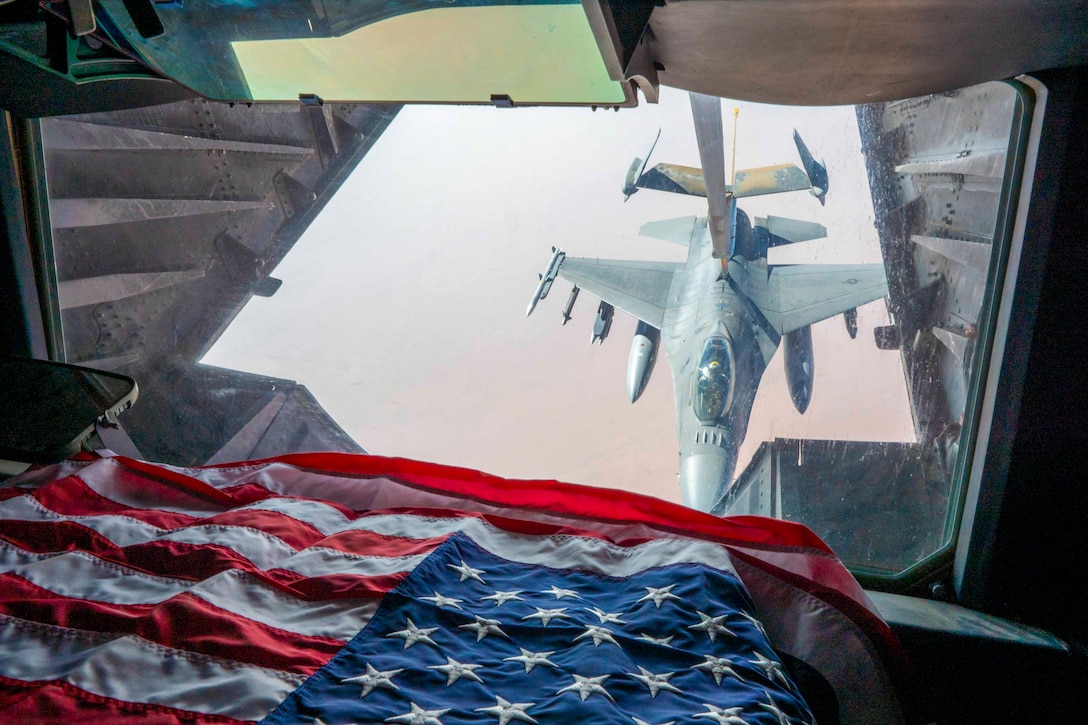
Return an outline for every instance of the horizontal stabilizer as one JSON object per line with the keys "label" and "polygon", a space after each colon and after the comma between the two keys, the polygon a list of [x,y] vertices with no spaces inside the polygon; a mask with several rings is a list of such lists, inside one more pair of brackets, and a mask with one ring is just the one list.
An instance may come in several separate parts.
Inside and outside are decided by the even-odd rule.
{"label": "horizontal stabilizer", "polygon": [[775,216],[757,217],[754,226],[765,228],[768,232],[789,242],[799,242],[826,237],[827,233],[826,227],[814,222]]}
{"label": "horizontal stabilizer", "polygon": [[692,216],[656,221],[645,223],[640,229],[640,236],[657,239],[685,246],[689,245],[691,237],[696,227],[697,217]]}
{"label": "horizontal stabilizer", "polygon": [[811,185],[805,172],[793,164],[783,164],[777,165],[736,171],[732,188],[733,195],[737,198],[747,197],[810,189]]}
{"label": "horizontal stabilizer", "polygon": [[826,237],[771,247],[767,251],[766,259],[769,267],[789,265],[836,265],[880,262],[879,251],[869,248],[861,249],[842,244],[842,240],[825,238]]}
{"label": "horizontal stabilizer", "polygon": [[635,184],[636,187],[681,194],[702,197],[706,197],[706,188],[702,170],[698,168],[666,163],[660,163],[640,176]]}

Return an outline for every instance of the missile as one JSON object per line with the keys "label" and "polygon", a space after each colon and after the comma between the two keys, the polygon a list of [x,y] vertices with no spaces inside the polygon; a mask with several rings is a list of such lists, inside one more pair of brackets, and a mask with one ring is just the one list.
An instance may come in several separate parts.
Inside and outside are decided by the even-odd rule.
{"label": "missile", "polygon": [[571,313],[576,300],[580,291],[579,287],[576,284],[572,289],[567,301],[562,312],[563,322],[564,326],[571,318]]}
{"label": "missile", "polygon": [[627,373],[627,391],[630,402],[634,403],[642,394],[650,378],[656,358],[657,346],[660,339],[660,330],[649,325],[643,321],[639,321],[630,349]]}
{"label": "missile", "polygon": [[599,340],[602,344],[608,335],[611,327],[614,311],[614,306],[601,300],[594,323],[593,332],[593,336],[591,340],[591,344]]}
{"label": "missile", "polygon": [[785,372],[792,402],[799,413],[805,413],[811,400],[814,376],[814,360],[810,325],[787,333],[783,339]]}
{"label": "missile", "polygon": [[538,285],[529,304],[526,313],[526,317],[531,314],[540,300],[545,299],[557,275],[559,269],[565,257],[565,253],[560,249],[552,246],[552,257],[544,273],[538,275],[539,279]]}
{"label": "missile", "polygon": [[856,339],[858,328],[858,317],[857,308],[854,308],[844,313],[844,320],[847,331],[851,339]]}

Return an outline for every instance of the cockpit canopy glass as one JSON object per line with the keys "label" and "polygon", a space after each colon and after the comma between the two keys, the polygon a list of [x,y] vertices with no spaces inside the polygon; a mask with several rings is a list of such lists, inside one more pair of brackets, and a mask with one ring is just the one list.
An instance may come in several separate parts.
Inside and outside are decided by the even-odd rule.
{"label": "cockpit canopy glass", "polygon": [[722,335],[716,335],[709,338],[705,344],[700,359],[699,364],[694,373],[692,396],[693,406],[697,417],[703,424],[715,424],[720,422],[728,411],[732,399],[735,370],[732,348],[727,338]]}

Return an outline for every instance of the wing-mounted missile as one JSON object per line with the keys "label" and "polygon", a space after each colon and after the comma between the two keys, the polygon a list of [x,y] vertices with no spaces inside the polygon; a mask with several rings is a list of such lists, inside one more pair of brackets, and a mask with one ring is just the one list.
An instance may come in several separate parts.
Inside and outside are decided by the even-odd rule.
{"label": "wing-mounted missile", "polygon": [[642,321],[639,321],[631,346],[627,371],[627,390],[630,402],[634,403],[642,394],[651,376],[655,361],[660,337],[660,330]]}
{"label": "wing-mounted missile", "polygon": [[538,275],[539,282],[526,311],[526,317],[531,314],[540,300],[545,299],[558,273],[560,267],[565,257],[565,253],[560,249],[552,246],[552,257],[544,273]]}
{"label": "wing-mounted missile", "polygon": [[614,312],[614,306],[602,300],[599,305],[593,328],[593,336],[591,340],[591,344],[599,341],[603,344],[609,333],[613,318]]}
{"label": "wing-mounted missile", "polygon": [[857,308],[853,308],[844,312],[844,322],[848,333],[851,339],[856,339],[858,331],[858,315]]}
{"label": "wing-mounted missile", "polygon": [[655,138],[644,160],[636,157],[631,164],[626,174],[622,191],[624,195],[624,202],[626,202],[632,195],[638,191],[639,186],[638,182],[645,170],[646,166],[661,135],[661,129],[659,129]]}
{"label": "wing-mounted missile", "polygon": [[563,321],[563,325],[570,321],[573,307],[577,299],[580,289],[576,284],[572,289],[567,301],[562,312]]}
{"label": "wing-mounted missile", "polygon": [[825,204],[825,199],[829,186],[829,179],[826,167],[822,160],[817,161],[812,155],[798,132],[794,130],[793,137],[805,171],[811,185],[811,192],[819,201],[821,205]]}
{"label": "wing-mounted missile", "polygon": [[814,374],[814,360],[810,326],[806,326],[785,334],[783,338],[784,360],[787,382],[792,402],[799,413],[805,413],[811,400]]}

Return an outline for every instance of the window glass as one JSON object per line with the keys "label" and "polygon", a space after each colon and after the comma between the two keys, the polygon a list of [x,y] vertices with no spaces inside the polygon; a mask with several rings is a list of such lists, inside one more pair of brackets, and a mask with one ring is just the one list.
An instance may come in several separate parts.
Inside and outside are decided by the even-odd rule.
{"label": "window glass", "polygon": [[[697,168],[699,160],[687,94],[664,88],[660,105],[604,114],[575,109],[533,109],[509,113],[490,108],[326,104],[321,110],[190,101],[163,107],[42,121],[67,361],[116,370],[138,379],[142,398],[122,419],[146,457],[189,466],[306,450],[336,449],[433,460],[517,478],[551,478],[627,489],[677,501],[685,445],[721,450],[723,478],[707,506],[716,513],[772,515],[809,524],[856,570],[895,575],[940,551],[952,537],[989,342],[995,280],[999,280],[1023,107],[1012,85],[993,83],[930,97],[852,108],[782,108],[723,101],[727,138],[737,122],[735,171],[771,180],[782,164],[805,167],[793,130],[827,171],[824,204],[805,189],[738,199],[745,231],[723,278],[719,260],[696,267],[705,233],[706,199],[643,188],[625,204],[620,184],[633,156],[643,156],[662,128],[648,171],[661,162]],[[524,312],[552,255],[552,245],[567,253],[558,277],[529,319]],[[870,300],[843,311],[828,301],[827,275],[836,275],[844,296],[867,284],[881,288]],[[594,311],[602,295],[616,306],[608,338],[591,344]],[[700,423],[721,408],[731,397],[728,428]],[[636,335],[636,314],[661,326],[661,337]],[[626,384],[631,366],[649,379],[644,389]],[[611,292],[585,281],[607,273]],[[797,325],[811,309],[818,321]]]}

